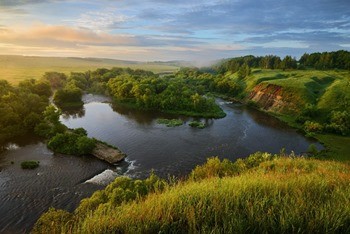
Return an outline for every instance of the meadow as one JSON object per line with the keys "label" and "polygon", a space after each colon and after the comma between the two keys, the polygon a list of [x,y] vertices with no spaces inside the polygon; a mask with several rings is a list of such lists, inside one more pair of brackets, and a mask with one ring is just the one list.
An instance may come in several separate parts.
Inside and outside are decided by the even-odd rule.
{"label": "meadow", "polygon": [[17,56],[19,55],[0,55],[0,73],[2,74],[0,79],[6,80],[15,85],[26,79],[38,79],[42,77],[45,72],[52,72],[52,71],[64,73],[68,75],[72,72],[85,72],[89,70],[95,70],[98,68],[108,68],[117,67],[148,70],[157,73],[170,73],[179,69],[177,62],[138,62],[108,59],[93,58],[51,57]]}

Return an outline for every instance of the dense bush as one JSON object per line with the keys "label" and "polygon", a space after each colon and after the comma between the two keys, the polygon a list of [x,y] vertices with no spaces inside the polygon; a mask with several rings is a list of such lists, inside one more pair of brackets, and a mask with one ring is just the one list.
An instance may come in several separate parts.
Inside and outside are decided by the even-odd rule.
{"label": "dense bush", "polygon": [[218,157],[208,158],[206,163],[200,166],[196,166],[190,174],[190,178],[194,180],[199,180],[214,177],[234,176],[239,174],[245,171],[250,168],[256,167],[263,162],[272,160],[277,158],[277,155],[273,155],[268,153],[257,152],[250,155],[248,158],[238,159],[234,162],[228,161],[230,160],[224,159],[222,162]]}
{"label": "dense bush", "polygon": [[50,88],[44,83],[38,82],[34,80],[22,81],[19,87],[14,87],[6,81],[0,80],[0,143],[10,139],[33,131],[35,127],[39,124],[42,118],[42,114],[48,104],[48,93],[50,92]]}
{"label": "dense bush", "polygon": [[204,123],[200,121],[191,121],[190,123],[189,121],[189,126],[196,128],[202,129],[206,127],[205,123]]}
{"label": "dense bush", "polygon": [[36,223],[35,228],[31,231],[34,233],[43,233],[42,230],[51,230],[48,232],[53,233],[61,233],[61,228],[68,224],[68,223],[73,221],[71,220],[73,216],[73,215],[67,211],[54,209],[55,208],[51,208],[45,213],[44,213]]}
{"label": "dense bush", "polygon": [[30,160],[32,161],[23,161],[21,164],[21,168],[24,169],[34,169],[38,167],[39,167],[39,161],[34,161]]}
{"label": "dense bush", "polygon": [[179,73],[175,77],[171,76],[159,78],[152,73],[141,73],[141,75],[134,75],[135,71],[128,73],[124,73],[109,80],[107,85],[110,94],[119,102],[127,103],[142,109],[150,109],[159,110],[165,112],[181,114],[193,116],[213,117],[217,118],[224,117],[225,114],[220,107],[215,104],[215,100],[211,97],[203,95],[203,86],[198,84],[189,77],[185,79],[181,78],[183,73]]}
{"label": "dense bush", "polygon": [[65,106],[73,104],[81,105],[83,104],[81,100],[82,96],[82,90],[77,87],[78,86],[73,85],[69,85],[62,89],[57,90],[54,95],[54,99],[53,99],[55,103],[56,104],[60,106]]}
{"label": "dense bush", "polygon": [[343,135],[347,135],[350,134],[350,114],[346,111],[333,111],[330,116],[329,124],[326,125],[326,131],[328,132],[335,133]]}
{"label": "dense bush", "polygon": [[323,131],[323,128],[322,124],[321,124],[317,122],[310,121],[306,121],[304,124],[304,129],[307,133],[311,132],[309,133],[315,133],[319,132],[318,133]]}
{"label": "dense bush", "polygon": [[87,137],[84,135],[79,135],[74,133],[68,132],[64,132],[66,133],[59,133],[49,140],[48,144],[48,148],[49,148],[55,152],[61,153],[64,154],[79,155],[90,154],[94,148],[96,144],[96,141]]}
{"label": "dense bush", "polygon": [[43,113],[43,118],[40,123],[35,126],[34,130],[35,134],[36,134],[42,137],[49,138],[53,137],[54,136],[59,133],[63,133],[67,131],[67,127],[61,123],[60,123],[59,119],[61,112],[61,110],[52,105],[48,105]]}

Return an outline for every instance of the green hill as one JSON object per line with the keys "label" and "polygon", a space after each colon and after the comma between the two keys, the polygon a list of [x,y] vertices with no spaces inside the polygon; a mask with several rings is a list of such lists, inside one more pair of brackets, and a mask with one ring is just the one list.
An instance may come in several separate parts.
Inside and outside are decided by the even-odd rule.
{"label": "green hill", "polygon": [[163,73],[176,71],[181,63],[172,61],[168,62],[138,62],[109,59],[97,58],[55,57],[44,57],[28,56],[6,55],[0,55],[0,72],[1,76],[0,79],[4,79],[13,84],[17,84],[21,81],[27,79],[33,79],[41,78],[45,72],[55,71],[68,74],[71,72],[84,72],[90,70],[95,70],[98,68],[105,68],[120,67],[124,68],[129,67],[133,69],[140,69],[149,70],[158,73]]}
{"label": "green hill", "polygon": [[350,168],[349,164],[300,157],[271,155],[267,153],[256,153],[245,159],[239,159],[234,164],[227,160],[221,161],[217,158],[209,159],[205,165],[196,167],[187,180],[176,182],[166,182],[154,176],[142,181],[129,179],[124,177],[118,178],[104,190],[96,192],[91,198],[84,199],[74,213],[70,213],[60,210],[51,209],[40,218],[33,229],[33,233],[45,233],[50,232],[61,233],[297,233],[350,233]]}
{"label": "green hill", "polygon": [[[242,86],[242,92],[241,96],[248,97],[251,92],[254,92],[254,88],[259,88],[255,91],[261,91],[269,85],[274,85],[277,89],[279,86],[282,90],[278,93],[285,101],[293,103],[298,107],[296,111],[301,111],[306,104],[314,104],[323,112],[329,112],[332,110],[346,110],[350,112],[350,71],[336,71],[300,70],[284,71],[280,70],[260,69],[256,69],[248,76],[243,79],[239,79],[236,73],[232,74],[228,72],[226,76]],[[272,94],[277,90],[275,89],[269,94]]]}

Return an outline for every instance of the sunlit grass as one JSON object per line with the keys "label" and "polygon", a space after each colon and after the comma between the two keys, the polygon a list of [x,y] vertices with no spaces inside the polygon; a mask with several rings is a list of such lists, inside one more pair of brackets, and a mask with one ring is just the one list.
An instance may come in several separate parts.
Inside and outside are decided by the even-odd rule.
{"label": "sunlit grass", "polygon": [[[252,233],[256,232],[275,233],[288,233],[303,232],[310,233],[341,232],[345,233],[350,231],[350,165],[335,162],[312,159],[291,157],[279,157],[267,154],[258,153],[248,160],[241,160],[236,163],[232,163],[226,160],[221,162],[216,158],[211,159],[203,166],[197,167],[192,173],[188,180],[166,185],[162,190],[155,190],[144,197],[140,196],[116,205],[108,198],[113,191],[120,191],[123,195],[127,191],[135,191],[129,186],[121,185],[125,190],[117,190],[108,186],[105,192],[99,192],[90,199],[83,202],[94,204],[94,209],[83,212],[78,212],[68,221],[69,214],[58,211],[52,211],[42,217],[40,222],[36,225],[35,231],[45,233],[49,224],[53,230],[71,233],[206,233]],[[50,220],[43,226],[43,220]],[[58,219],[56,212],[61,212]],[[55,222],[61,226],[55,226]]]}
{"label": "sunlit grass", "polygon": [[120,67],[124,68],[129,67],[132,69],[140,69],[152,71],[156,73],[171,72],[175,71],[180,68],[176,67],[178,66],[159,63],[141,63],[118,60],[104,59],[63,58],[55,57],[46,57],[14,56],[0,55],[0,72],[1,76],[0,79],[4,79],[13,84],[17,84],[21,81],[27,79],[38,79],[42,77],[44,73],[54,71],[69,74],[72,72],[85,72],[89,70],[93,71],[99,68],[105,68]]}

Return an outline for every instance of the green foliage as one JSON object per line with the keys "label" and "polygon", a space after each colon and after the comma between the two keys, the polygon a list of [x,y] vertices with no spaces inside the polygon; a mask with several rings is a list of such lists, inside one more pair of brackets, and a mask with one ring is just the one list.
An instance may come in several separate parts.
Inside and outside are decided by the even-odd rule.
{"label": "green foliage", "polygon": [[238,73],[238,78],[242,79],[250,75],[251,71],[250,66],[249,68],[248,64],[244,63],[246,64],[244,64],[239,68]]}
{"label": "green foliage", "polygon": [[48,105],[43,113],[45,120],[51,124],[58,124],[59,122],[59,118],[61,114],[61,110],[56,108],[56,107],[52,105]]}
{"label": "green foliage", "polygon": [[333,111],[330,116],[329,124],[326,125],[326,131],[328,132],[340,134],[345,136],[350,134],[350,114],[346,111]]}
{"label": "green foliage", "polygon": [[29,161],[25,161],[21,162],[21,168],[24,169],[34,169],[38,167],[39,167],[39,161],[35,161],[31,160]]}
{"label": "green foliage", "polygon": [[78,216],[84,216],[92,211],[96,210],[99,206],[104,205],[111,205],[115,207],[127,202],[135,200],[140,200],[148,194],[162,191],[168,186],[166,181],[159,178],[153,173],[146,179],[144,180],[134,180],[130,178],[126,177],[119,177],[115,179],[115,181],[108,185],[104,190],[95,192],[90,198],[83,199],[78,207],[75,212]]}
{"label": "green foliage", "polygon": [[306,121],[304,124],[304,130],[307,132],[317,133],[322,132],[324,127],[319,123],[311,121]]}
{"label": "green foliage", "polygon": [[296,69],[297,67],[297,61],[290,56],[286,56],[281,62],[280,64],[280,68],[283,70],[290,69]]}
{"label": "green foliage", "polygon": [[46,72],[43,77],[43,80],[48,81],[53,89],[59,89],[63,87],[64,87],[65,83],[67,79],[67,77],[64,73],[54,72]]}
{"label": "green foliage", "polygon": [[166,125],[168,127],[174,127],[183,125],[183,121],[180,119],[157,119],[157,123],[160,124]]}
{"label": "green foliage", "polygon": [[42,113],[47,105],[48,101],[47,93],[39,91],[38,87],[41,87],[41,83],[34,80],[29,80],[27,81],[23,81],[19,87],[14,87],[5,81],[0,81],[0,143],[10,139],[33,131],[33,130],[43,117],[42,118]]}
{"label": "green foliage", "polygon": [[204,95],[205,86],[200,77],[188,77],[199,74],[199,72],[192,72],[192,70],[182,70],[174,76],[171,76],[159,78],[155,74],[143,71],[125,71],[114,78],[109,79],[107,85],[109,92],[118,102],[125,103],[140,109],[159,110],[163,112],[181,114],[193,116],[198,116],[220,118],[225,116],[225,114],[220,107],[215,104],[215,100],[212,98]]}
{"label": "green foliage", "polygon": [[40,123],[37,124],[34,129],[34,133],[41,137],[50,138],[54,136],[59,133],[64,133],[67,129],[67,127],[60,123],[59,118],[61,114],[61,110],[52,105],[48,105],[43,113],[43,118]]}
{"label": "green foliage", "polygon": [[[55,230],[61,233],[209,233],[253,233],[257,232],[272,233],[293,233],[299,230],[309,233],[327,232],[348,233],[350,229],[349,213],[350,209],[350,169],[349,165],[334,162],[303,158],[274,156],[264,153],[259,153],[245,161],[240,160],[233,163],[227,160],[221,161],[216,158],[209,159],[206,164],[195,169],[188,180],[169,185],[153,175],[145,180],[134,180],[123,177],[118,178],[104,190],[95,192],[91,198],[83,199],[79,207],[73,214],[57,213],[51,210],[40,218],[33,228],[33,233],[43,233]],[[72,215],[69,220],[61,217],[68,217]]]}
{"label": "green foliage", "polygon": [[87,137],[84,135],[79,135],[74,133],[68,132],[64,132],[66,133],[59,133],[49,140],[48,144],[48,148],[49,148],[55,152],[62,153],[62,154],[79,155],[90,154],[94,148],[96,144],[96,141]]}
{"label": "green foliage", "polygon": [[206,127],[205,123],[204,123],[200,121],[191,121],[190,123],[189,121],[189,126],[196,128],[202,129]]}
{"label": "green foliage", "polygon": [[66,85],[64,89],[59,89],[55,92],[54,97],[54,99],[53,99],[56,105],[63,106],[63,107],[71,104],[72,103],[76,103],[76,105],[80,105],[79,106],[83,104],[81,100],[82,96],[82,90],[77,87],[74,83],[68,83],[68,85]]}
{"label": "green foliage", "polygon": [[77,128],[72,130],[73,132],[74,133],[78,135],[85,136],[87,136],[87,131],[83,128]]}
{"label": "green foliage", "polygon": [[89,138],[85,136],[80,136],[76,141],[76,149],[77,147],[78,154],[88,154],[92,152],[95,147],[96,142],[95,141],[94,139]]}
{"label": "green foliage", "polygon": [[190,173],[190,178],[196,181],[213,177],[235,176],[249,169],[257,166],[261,163],[267,161],[273,160],[277,158],[277,155],[273,155],[268,153],[257,152],[250,155],[248,158],[238,159],[234,162],[228,161],[230,160],[224,159],[222,162],[218,157],[208,158],[206,163],[202,166],[198,166]]}
{"label": "green foliage", "polygon": [[310,144],[307,150],[307,154],[308,153],[314,156],[318,154],[318,152],[317,148],[315,144]]}
{"label": "green foliage", "polygon": [[301,58],[299,62],[300,62],[300,64],[306,67],[310,67],[323,70],[328,69],[343,69],[350,70],[350,53],[349,51],[339,50],[340,51],[332,52],[315,53],[309,54],[305,53]]}
{"label": "green foliage", "polygon": [[29,80],[25,80],[20,82],[18,86],[22,89],[27,90],[32,93],[36,94],[40,96],[50,97],[52,93],[51,87],[49,82],[41,80],[39,81],[34,80],[36,79],[31,79]]}
{"label": "green foliage", "polygon": [[55,209],[54,208],[50,208],[47,212],[42,215],[36,223],[34,229],[33,227],[32,233],[45,233],[47,232],[43,230],[51,230],[48,232],[53,233],[62,233],[63,231],[63,227],[64,227],[70,222],[72,222],[73,215],[67,211]]}

